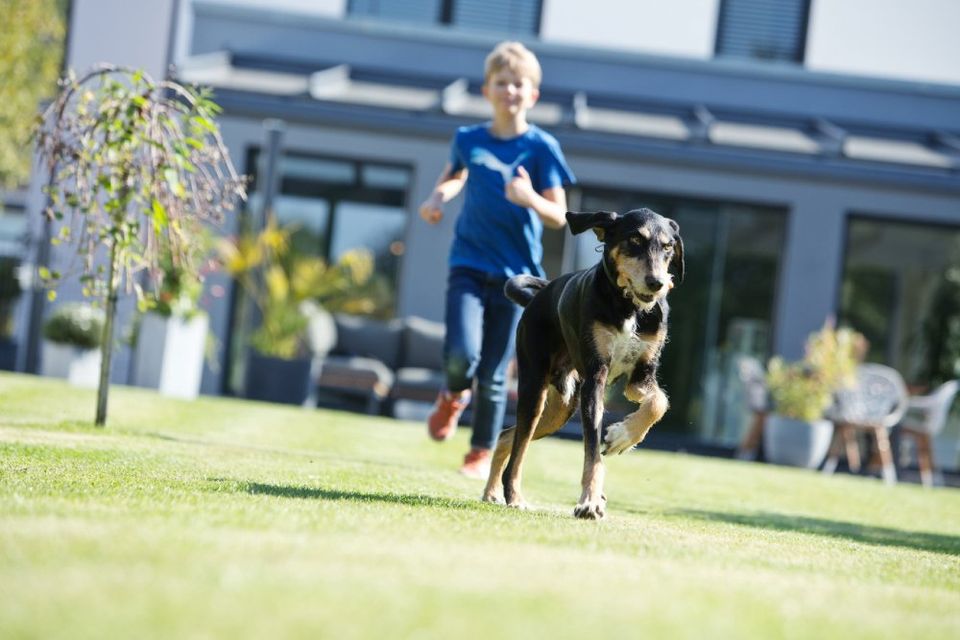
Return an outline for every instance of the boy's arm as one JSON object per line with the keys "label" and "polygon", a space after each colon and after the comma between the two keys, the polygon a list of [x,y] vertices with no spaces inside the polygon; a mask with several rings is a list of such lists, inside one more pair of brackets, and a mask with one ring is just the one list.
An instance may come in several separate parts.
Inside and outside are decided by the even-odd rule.
{"label": "boy's arm", "polygon": [[537,193],[533,188],[529,174],[522,165],[517,167],[517,174],[506,186],[506,198],[511,202],[520,206],[532,208],[538,215],[545,226],[555,229],[561,229],[566,223],[567,202],[564,187],[554,187],[546,189],[541,193]]}
{"label": "boy's arm", "polygon": [[419,211],[421,218],[431,224],[435,224],[441,221],[443,216],[442,205],[448,202],[457,196],[463,188],[467,175],[467,169],[462,169],[456,173],[452,172],[452,165],[447,163],[438,180],[434,189],[430,195],[420,206]]}

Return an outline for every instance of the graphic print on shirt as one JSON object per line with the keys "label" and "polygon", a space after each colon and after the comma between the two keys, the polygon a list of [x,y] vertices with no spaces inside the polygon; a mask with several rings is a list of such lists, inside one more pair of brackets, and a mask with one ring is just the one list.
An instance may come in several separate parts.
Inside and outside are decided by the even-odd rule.
{"label": "graphic print on shirt", "polygon": [[515,168],[530,154],[527,150],[521,153],[513,163],[507,164],[496,157],[493,153],[486,149],[482,148],[473,148],[471,155],[470,162],[487,168],[497,172],[502,176],[505,184],[509,182],[514,175]]}

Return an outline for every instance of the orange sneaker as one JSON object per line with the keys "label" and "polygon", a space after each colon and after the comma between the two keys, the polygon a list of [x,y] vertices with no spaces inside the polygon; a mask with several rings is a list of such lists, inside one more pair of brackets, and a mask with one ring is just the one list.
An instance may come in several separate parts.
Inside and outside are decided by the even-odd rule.
{"label": "orange sneaker", "polygon": [[489,449],[473,448],[465,455],[463,466],[459,469],[461,474],[470,478],[485,480],[489,477],[491,463],[491,452]]}
{"label": "orange sneaker", "polygon": [[443,441],[449,439],[454,434],[460,417],[470,401],[471,393],[468,389],[456,395],[444,390],[440,392],[433,410],[428,419],[428,431],[431,438],[437,441]]}

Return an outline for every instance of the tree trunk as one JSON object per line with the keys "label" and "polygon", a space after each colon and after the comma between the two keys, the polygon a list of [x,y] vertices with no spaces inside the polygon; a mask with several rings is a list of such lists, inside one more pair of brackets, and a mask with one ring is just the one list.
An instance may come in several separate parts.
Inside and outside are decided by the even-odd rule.
{"label": "tree trunk", "polygon": [[113,341],[113,329],[118,297],[118,277],[119,271],[117,267],[118,255],[116,244],[117,240],[113,239],[110,246],[110,256],[107,283],[108,288],[101,348],[102,357],[97,397],[95,425],[100,427],[105,426],[111,365]]}

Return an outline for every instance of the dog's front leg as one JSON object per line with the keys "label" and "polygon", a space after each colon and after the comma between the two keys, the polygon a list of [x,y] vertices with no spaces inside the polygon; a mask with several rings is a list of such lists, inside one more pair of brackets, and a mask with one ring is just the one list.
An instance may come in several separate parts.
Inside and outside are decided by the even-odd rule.
{"label": "dog's front leg", "polygon": [[581,483],[582,491],[580,499],[574,510],[574,515],[579,518],[598,520],[604,518],[606,498],[603,493],[605,470],[599,447],[604,407],[604,391],[609,369],[603,364],[595,367],[591,375],[586,376],[581,391],[581,412],[583,427],[584,459]]}
{"label": "dog's front leg", "polygon": [[630,449],[643,440],[650,429],[666,412],[669,405],[666,395],[658,386],[654,386],[641,400],[638,409],[625,417],[623,421],[610,426],[604,440],[604,455],[619,454]]}

